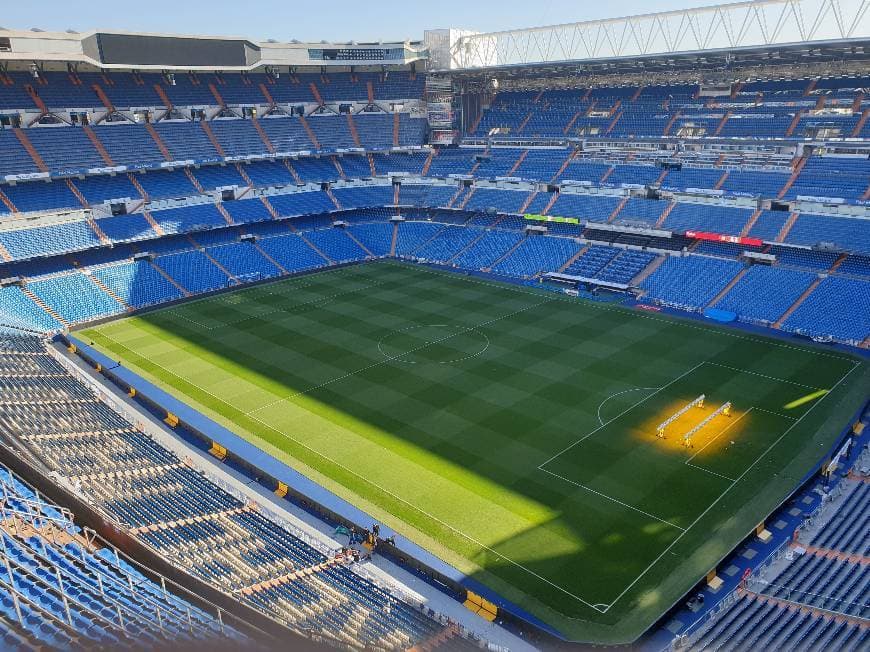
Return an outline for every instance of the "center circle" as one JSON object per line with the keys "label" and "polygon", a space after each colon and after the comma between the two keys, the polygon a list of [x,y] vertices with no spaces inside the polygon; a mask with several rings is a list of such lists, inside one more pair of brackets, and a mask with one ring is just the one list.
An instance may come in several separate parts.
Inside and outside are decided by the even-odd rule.
{"label": "center circle", "polygon": [[476,329],[458,325],[442,324],[413,325],[388,333],[378,343],[378,349],[385,358],[406,364],[448,364],[461,362],[481,355],[489,346],[489,337]]}

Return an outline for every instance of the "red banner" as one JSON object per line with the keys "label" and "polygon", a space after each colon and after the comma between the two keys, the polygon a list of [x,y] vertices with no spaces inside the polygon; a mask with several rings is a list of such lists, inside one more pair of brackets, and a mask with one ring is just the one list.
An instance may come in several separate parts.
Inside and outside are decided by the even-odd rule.
{"label": "red banner", "polygon": [[685,236],[691,238],[701,240],[728,243],[738,244],[756,247],[760,247],[764,244],[761,239],[727,235],[709,232],[686,231]]}

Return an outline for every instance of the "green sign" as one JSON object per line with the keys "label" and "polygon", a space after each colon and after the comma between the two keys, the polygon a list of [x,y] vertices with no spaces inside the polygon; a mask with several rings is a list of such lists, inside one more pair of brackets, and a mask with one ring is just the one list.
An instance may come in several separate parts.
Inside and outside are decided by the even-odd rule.
{"label": "green sign", "polygon": [[580,223],[578,218],[553,216],[549,216],[536,214],[525,214],[525,219],[529,220],[553,222],[576,224]]}

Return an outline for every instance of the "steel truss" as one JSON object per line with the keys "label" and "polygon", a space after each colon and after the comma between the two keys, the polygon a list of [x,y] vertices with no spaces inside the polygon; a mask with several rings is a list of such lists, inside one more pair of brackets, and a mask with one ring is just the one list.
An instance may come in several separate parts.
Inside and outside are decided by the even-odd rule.
{"label": "steel truss", "polygon": [[796,44],[850,40],[870,36],[870,0],[753,0],[709,7],[533,28],[469,35],[456,40],[451,52],[451,68],[460,69],[639,57]]}

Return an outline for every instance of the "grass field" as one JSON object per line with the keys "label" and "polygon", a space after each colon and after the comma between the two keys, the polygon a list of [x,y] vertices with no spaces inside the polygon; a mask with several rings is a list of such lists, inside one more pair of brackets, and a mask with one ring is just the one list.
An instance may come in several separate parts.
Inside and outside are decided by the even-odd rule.
{"label": "grass field", "polygon": [[[824,453],[863,399],[870,377],[866,363],[829,349],[810,348],[616,306],[571,299],[555,294],[387,261],[333,270],[223,294],[105,324],[82,332],[83,337],[439,556],[503,594],[574,639],[599,642],[632,641],[770,512]],[[702,393],[706,406],[691,408],[657,439],[655,426]],[[733,404],[731,416],[716,416],[684,446],[683,435],[727,401]]]}

